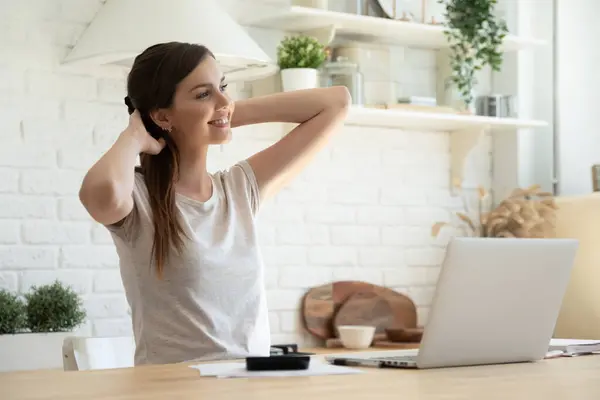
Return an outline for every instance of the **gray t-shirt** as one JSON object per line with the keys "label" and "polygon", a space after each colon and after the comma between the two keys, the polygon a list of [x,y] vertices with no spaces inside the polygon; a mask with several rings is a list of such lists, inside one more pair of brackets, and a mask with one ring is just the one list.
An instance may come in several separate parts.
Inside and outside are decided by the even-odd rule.
{"label": "gray t-shirt", "polygon": [[251,355],[268,355],[270,346],[270,334],[263,275],[263,264],[257,240],[255,221],[260,201],[255,175],[247,161],[241,161],[229,169],[212,174],[213,190],[212,197],[203,203],[179,194],[176,200],[186,234],[191,240],[185,238],[185,247],[180,255],[174,249],[164,266],[163,280],[158,278],[152,260],[153,227],[147,189],[141,174],[136,172],[133,194],[134,209],[119,226],[109,226],[120,260],[120,270],[127,298],[132,311],[133,330],[136,344],[135,365],[156,364],[201,360],[239,358]]}

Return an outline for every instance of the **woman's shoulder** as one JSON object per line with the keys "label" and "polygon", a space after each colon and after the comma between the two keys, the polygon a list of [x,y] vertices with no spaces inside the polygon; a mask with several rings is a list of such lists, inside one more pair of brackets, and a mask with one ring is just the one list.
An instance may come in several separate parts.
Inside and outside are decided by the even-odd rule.
{"label": "woman's shoulder", "polygon": [[247,160],[241,160],[232,165],[227,168],[216,171],[212,176],[220,177],[220,179],[225,180],[230,184],[238,184],[244,185],[249,184],[253,184],[256,180],[253,169],[250,165]]}
{"label": "woman's shoulder", "polygon": [[244,201],[250,204],[253,212],[257,212],[260,204],[260,198],[258,186],[254,172],[250,164],[245,160],[241,160],[226,169],[219,170],[213,174],[213,178],[219,182],[225,195],[229,197],[234,197],[234,200]]}

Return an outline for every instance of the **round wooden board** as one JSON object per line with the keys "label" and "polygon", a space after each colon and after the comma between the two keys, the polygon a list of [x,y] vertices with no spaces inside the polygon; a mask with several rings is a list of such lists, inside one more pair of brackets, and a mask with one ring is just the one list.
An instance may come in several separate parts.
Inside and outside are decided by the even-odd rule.
{"label": "round wooden board", "polygon": [[405,295],[388,288],[359,281],[340,281],[326,284],[310,289],[305,295],[302,302],[302,317],[305,328],[316,337],[322,339],[328,339],[336,337],[333,320],[340,308],[351,295],[358,292],[370,292],[378,294],[387,300],[394,316],[394,326],[404,326],[408,328],[413,328],[417,326],[417,318],[416,307],[413,301]]}
{"label": "round wooden board", "polygon": [[339,310],[335,315],[333,320],[334,330],[338,337],[337,328],[342,325],[361,325],[374,326],[376,329],[375,333],[384,333],[386,328],[394,326],[395,320],[392,308],[386,298],[374,292],[363,292],[359,291],[350,296],[341,306]]}

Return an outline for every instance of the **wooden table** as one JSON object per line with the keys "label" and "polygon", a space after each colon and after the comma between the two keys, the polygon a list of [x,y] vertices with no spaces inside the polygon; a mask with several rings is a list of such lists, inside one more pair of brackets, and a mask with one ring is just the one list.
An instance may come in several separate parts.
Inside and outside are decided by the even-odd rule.
{"label": "wooden table", "polygon": [[382,369],[364,369],[367,373],[354,375],[277,378],[229,379],[219,379],[208,377],[200,377],[198,371],[189,368],[187,364],[137,367],[133,368],[76,372],[48,371],[18,372],[0,374],[0,400],[120,400],[139,399],[162,400],[191,399],[222,400],[264,400],[269,398],[289,400],[338,400],[361,399],[477,400],[600,400],[600,356],[594,356],[552,359],[532,363],[420,370]]}

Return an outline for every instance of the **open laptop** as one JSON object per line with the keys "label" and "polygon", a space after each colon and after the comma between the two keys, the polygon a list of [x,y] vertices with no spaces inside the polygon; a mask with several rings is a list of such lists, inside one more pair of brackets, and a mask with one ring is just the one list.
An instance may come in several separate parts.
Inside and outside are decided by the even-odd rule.
{"label": "open laptop", "polygon": [[337,365],[350,365],[425,369],[429,368],[540,361],[546,355],[569,279],[579,242],[574,239],[455,238],[449,243],[439,277],[428,320],[418,350],[408,350],[373,352],[328,356],[326,360]]}

